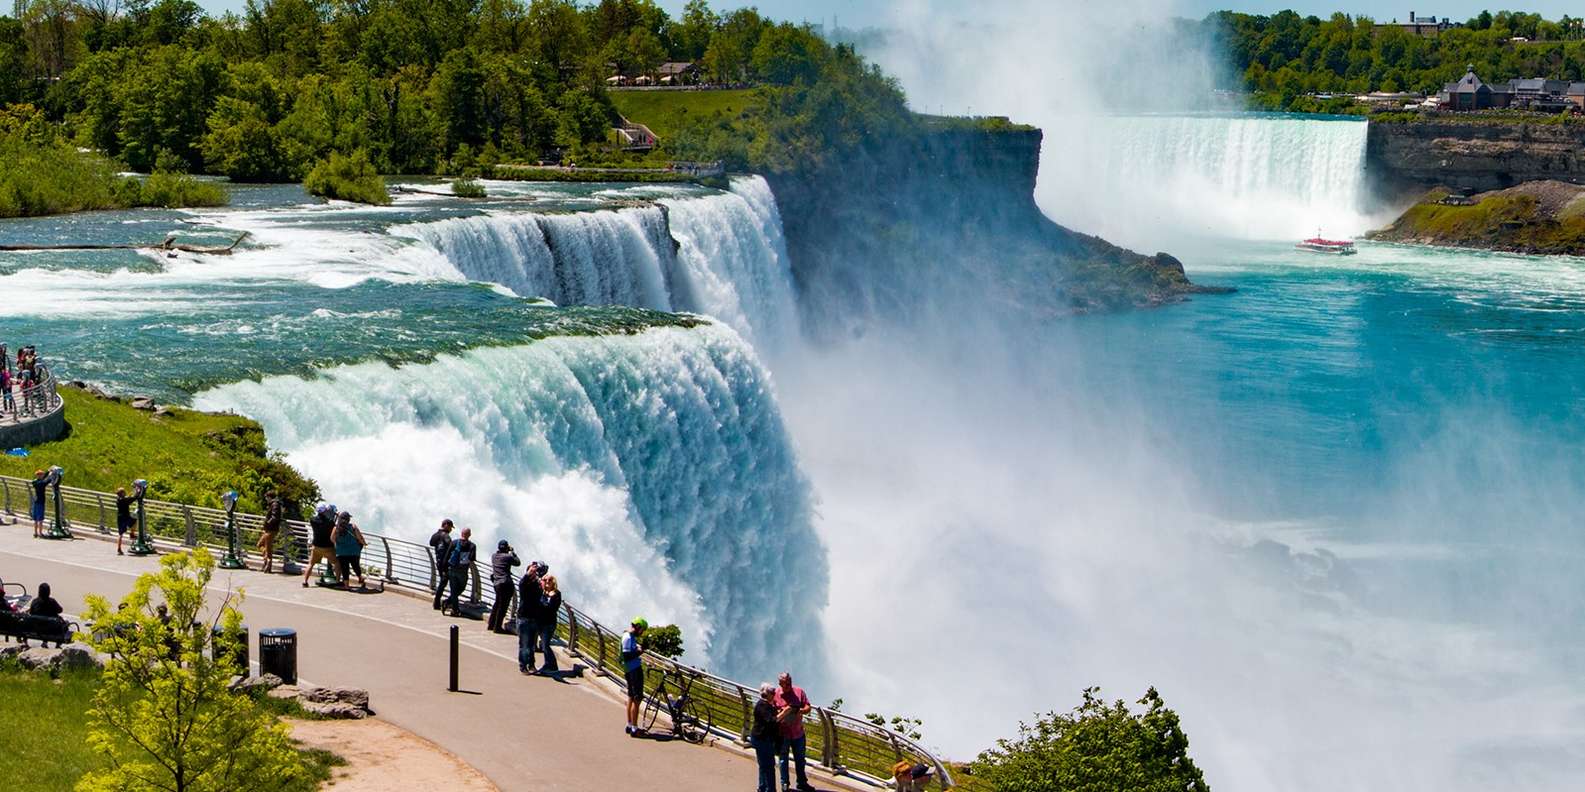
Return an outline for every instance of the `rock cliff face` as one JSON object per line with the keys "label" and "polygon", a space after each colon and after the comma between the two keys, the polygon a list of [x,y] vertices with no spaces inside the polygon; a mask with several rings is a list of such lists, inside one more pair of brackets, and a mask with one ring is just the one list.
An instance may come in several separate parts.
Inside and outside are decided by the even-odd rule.
{"label": "rock cliff face", "polygon": [[1057,316],[1087,311],[1160,305],[1196,291],[1177,260],[1163,253],[1146,257],[1054,224],[1040,212],[1033,198],[1042,138],[1040,130],[986,130],[955,128],[930,130],[917,137],[872,147],[864,159],[845,162],[821,175],[785,174],[768,176],[781,210],[795,275],[814,326],[833,330],[832,323],[860,324],[872,316],[905,316],[970,308],[1017,311],[1036,316]]}
{"label": "rock cliff face", "polygon": [[1585,186],[1547,180],[1530,182],[1510,188],[1467,196],[1451,195],[1444,189],[1434,190],[1390,225],[1369,235],[1372,239],[1420,244],[1497,250],[1530,254],[1561,254],[1578,255],[1585,251]]}
{"label": "rock cliff face", "polygon": [[1440,185],[1467,191],[1498,190],[1528,181],[1545,180],[1585,183],[1585,128],[1571,125],[1523,124],[1488,124],[1429,119],[1410,123],[1370,123],[1367,140],[1367,169],[1386,193],[1399,195]]}

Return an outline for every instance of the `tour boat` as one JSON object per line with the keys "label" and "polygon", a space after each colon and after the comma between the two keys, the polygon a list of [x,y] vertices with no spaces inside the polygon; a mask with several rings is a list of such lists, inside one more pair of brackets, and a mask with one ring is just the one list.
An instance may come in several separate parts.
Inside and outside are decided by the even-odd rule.
{"label": "tour boat", "polygon": [[1356,253],[1354,242],[1347,240],[1330,240],[1318,236],[1304,240],[1296,245],[1296,249],[1312,252],[1339,255],[1351,255]]}

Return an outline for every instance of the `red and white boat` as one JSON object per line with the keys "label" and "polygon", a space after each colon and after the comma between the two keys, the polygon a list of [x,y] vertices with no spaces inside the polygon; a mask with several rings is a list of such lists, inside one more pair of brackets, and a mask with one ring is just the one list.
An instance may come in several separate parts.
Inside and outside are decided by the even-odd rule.
{"label": "red and white boat", "polygon": [[1357,253],[1354,244],[1351,240],[1331,240],[1323,238],[1318,236],[1304,240],[1296,245],[1296,249],[1311,252],[1338,255],[1351,255]]}

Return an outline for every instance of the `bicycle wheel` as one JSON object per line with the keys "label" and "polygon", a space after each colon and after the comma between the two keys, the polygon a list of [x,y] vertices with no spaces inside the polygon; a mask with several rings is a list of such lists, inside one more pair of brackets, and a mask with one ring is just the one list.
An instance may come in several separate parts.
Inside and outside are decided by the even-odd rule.
{"label": "bicycle wheel", "polygon": [[683,704],[682,714],[678,728],[681,737],[686,741],[697,744],[703,743],[709,736],[713,724],[711,708],[696,698],[691,697]]}
{"label": "bicycle wheel", "polygon": [[657,687],[646,696],[644,708],[640,714],[639,727],[647,732],[653,732],[655,724],[661,711],[665,708],[665,702],[667,686],[665,677],[663,674]]}

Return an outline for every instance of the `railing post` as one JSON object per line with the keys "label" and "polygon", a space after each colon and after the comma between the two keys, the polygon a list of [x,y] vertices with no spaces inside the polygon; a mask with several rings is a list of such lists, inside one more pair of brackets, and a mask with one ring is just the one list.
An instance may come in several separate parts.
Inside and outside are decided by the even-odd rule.
{"label": "railing post", "polygon": [[896,736],[891,730],[887,729],[884,731],[887,735],[894,751],[894,761],[901,761],[903,757],[903,753],[901,747],[898,743]]}
{"label": "railing post", "polygon": [[197,544],[196,527],[190,507],[183,505],[182,508],[185,519],[186,532],[184,544],[189,547],[195,547]]}
{"label": "railing post", "polygon": [[840,767],[839,758],[838,731],[835,725],[835,721],[827,710],[819,709],[824,734],[822,758],[821,763],[834,771]]}
{"label": "railing post", "polygon": [[606,637],[603,629],[597,624],[593,627],[596,631],[599,642],[599,655],[597,667],[601,674],[608,674],[605,663],[607,652]]}
{"label": "railing post", "polygon": [[109,533],[106,523],[106,513],[103,495],[95,492],[95,498],[98,504],[99,514],[98,528],[101,533]]}
{"label": "railing post", "polygon": [[0,488],[3,488],[4,502],[4,509],[6,514],[12,514],[11,500],[11,496],[9,488],[9,482],[0,478]]}
{"label": "railing post", "polygon": [[432,593],[435,590],[438,582],[438,564],[435,557],[433,548],[425,548],[426,558],[429,558],[429,578],[430,584],[429,588]]}
{"label": "railing post", "polygon": [[575,654],[581,657],[583,653],[579,647],[578,642],[579,633],[578,624],[575,611],[569,606],[562,603],[567,613],[569,626],[568,639],[569,646]]}
{"label": "railing post", "polygon": [[380,539],[384,547],[386,560],[384,578],[386,582],[393,583],[399,582],[394,573],[393,557],[389,541],[382,535]]}
{"label": "railing post", "polygon": [[481,586],[478,563],[476,562],[470,567],[471,583],[470,604],[478,605],[481,601]]}
{"label": "railing post", "polygon": [[749,744],[752,730],[753,719],[751,705],[746,690],[740,686],[735,685],[738,691],[740,700],[743,722],[741,733],[741,739],[744,744]]}

